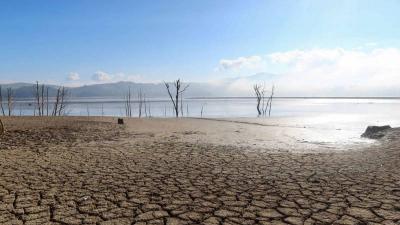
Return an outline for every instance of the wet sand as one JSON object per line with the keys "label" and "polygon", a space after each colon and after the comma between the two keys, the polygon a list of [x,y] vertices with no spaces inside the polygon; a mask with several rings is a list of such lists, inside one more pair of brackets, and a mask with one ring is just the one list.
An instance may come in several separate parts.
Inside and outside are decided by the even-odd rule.
{"label": "wet sand", "polygon": [[307,128],[197,119],[129,119],[124,126],[116,125],[116,118],[89,118],[85,117],[45,118],[24,117],[20,118],[2,118],[7,129],[6,134],[0,137],[0,224],[204,224],[400,224],[400,130],[392,128],[384,139],[372,144],[357,146],[347,145],[338,149],[298,139],[296,134],[307,132]]}

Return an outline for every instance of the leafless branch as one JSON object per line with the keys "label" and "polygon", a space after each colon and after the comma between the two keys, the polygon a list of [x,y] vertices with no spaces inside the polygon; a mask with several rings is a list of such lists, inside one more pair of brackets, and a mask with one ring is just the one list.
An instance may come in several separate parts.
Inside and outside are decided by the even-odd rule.
{"label": "leafless branch", "polygon": [[14,105],[14,92],[11,87],[9,88],[7,88],[7,100],[8,112],[8,116],[11,116],[13,111]]}
{"label": "leafless branch", "polygon": [[[181,110],[181,114],[183,115],[182,102],[182,98],[183,94],[187,89],[190,86],[188,85],[187,85],[182,88],[182,84],[179,78],[177,80],[173,82],[175,89],[174,98],[170,88],[170,84],[164,81],[164,83],[171,101],[172,102],[176,118],[177,117],[179,117],[179,110]],[[181,103],[179,103],[179,98],[181,98]],[[181,104],[181,107],[179,107],[179,104]]]}
{"label": "leafless branch", "polygon": [[1,84],[0,87],[0,108],[3,116],[5,116],[5,111],[3,106],[3,102],[2,89]]}

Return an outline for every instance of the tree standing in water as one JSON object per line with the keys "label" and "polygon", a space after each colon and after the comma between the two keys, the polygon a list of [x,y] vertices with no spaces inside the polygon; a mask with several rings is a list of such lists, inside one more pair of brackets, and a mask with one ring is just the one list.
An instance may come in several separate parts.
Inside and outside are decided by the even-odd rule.
{"label": "tree standing in water", "polygon": [[170,89],[170,84],[166,82],[164,82],[166,88],[168,92],[168,94],[173,105],[173,107],[175,114],[176,117],[179,117],[179,112],[180,108],[179,104],[180,104],[183,102],[179,103],[179,99],[180,97],[182,101],[183,94],[189,86],[190,85],[182,86],[180,79],[175,80],[173,83],[175,91],[174,97],[173,98],[173,94]]}

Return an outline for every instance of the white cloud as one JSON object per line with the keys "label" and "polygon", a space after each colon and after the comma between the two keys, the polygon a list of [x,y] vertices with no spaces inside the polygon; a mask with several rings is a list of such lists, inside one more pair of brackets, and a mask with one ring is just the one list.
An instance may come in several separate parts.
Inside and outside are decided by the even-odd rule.
{"label": "white cloud", "polygon": [[92,79],[97,82],[105,82],[110,81],[112,80],[112,76],[102,71],[98,71],[93,74]]}
{"label": "white cloud", "polygon": [[276,63],[283,63],[289,66],[287,71],[282,77],[280,81],[281,85],[290,86],[295,88],[299,86],[320,92],[324,90],[331,91],[336,90],[355,94],[360,93],[367,94],[368,91],[374,92],[385,89],[390,90],[400,88],[400,50],[393,48],[387,48],[383,49],[374,49],[370,51],[335,49],[317,49],[305,51],[291,51],[270,55]]}
{"label": "white cloud", "polygon": [[154,83],[158,81],[156,81],[147,79],[147,78],[141,75],[136,74],[132,75],[128,75],[123,73],[118,73],[113,76],[113,81],[117,82],[120,81],[128,81],[138,83]]}
{"label": "white cloud", "polygon": [[[258,69],[261,71],[276,72],[272,70],[277,67],[281,68],[280,75],[269,81],[269,83],[275,83],[277,87],[277,94],[281,95],[304,96],[393,96],[400,95],[400,49],[396,48],[375,48],[367,50],[357,49],[327,48],[321,49],[298,50],[275,52],[262,57],[261,61],[265,61],[267,66]],[[251,90],[250,83],[242,80],[231,87],[235,87],[241,84],[238,90],[247,88]]]}
{"label": "white cloud", "polygon": [[221,59],[219,63],[219,70],[231,70],[250,69],[254,69],[258,68],[262,66],[262,57],[258,56],[251,56],[249,57],[240,57],[236,59]]}
{"label": "white cloud", "polygon": [[76,81],[80,79],[80,75],[78,73],[72,72],[70,73],[69,74],[67,78],[67,80],[72,81]]}
{"label": "white cloud", "polygon": [[95,83],[104,83],[119,82],[126,81],[140,83],[156,83],[160,82],[160,81],[149,79],[144,76],[137,74],[113,73],[115,74],[113,74],[107,73],[103,71],[98,71],[93,74],[92,79]]}

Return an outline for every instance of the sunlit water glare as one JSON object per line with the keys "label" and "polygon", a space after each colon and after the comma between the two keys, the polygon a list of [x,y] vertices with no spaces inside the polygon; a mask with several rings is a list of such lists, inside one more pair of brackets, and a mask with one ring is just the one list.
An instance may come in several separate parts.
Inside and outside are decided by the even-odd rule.
{"label": "sunlit water glare", "polygon": [[[184,117],[198,117],[220,119],[227,119],[242,122],[258,123],[264,125],[286,126],[299,128],[299,133],[293,136],[300,142],[318,143],[322,145],[329,145],[333,143],[365,143],[370,141],[359,137],[368,125],[389,125],[393,127],[400,126],[400,99],[331,99],[316,98],[312,99],[275,98],[272,105],[271,118],[257,118],[256,101],[252,98],[221,98],[219,99],[184,99],[182,108]],[[76,116],[125,116],[125,109],[123,100],[119,99],[70,99],[66,110],[67,115]],[[167,99],[149,99],[146,105],[146,111],[141,114],[150,117],[174,117],[171,101]],[[34,104],[29,100],[15,102],[14,115],[33,115]],[[138,104],[134,102],[132,112],[133,116],[138,116]]]}

